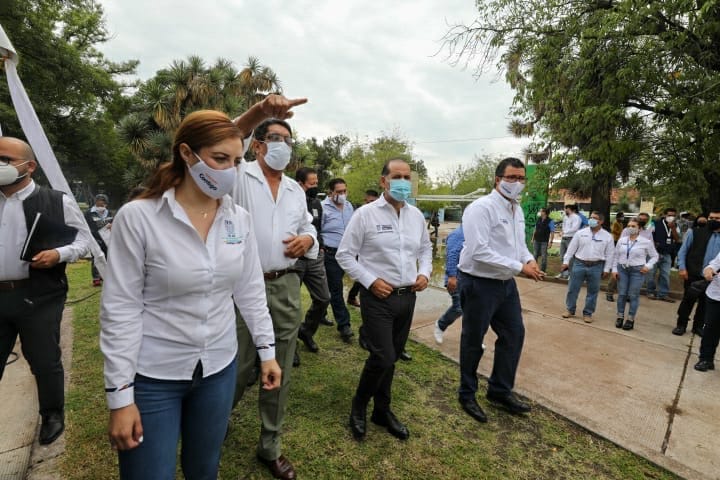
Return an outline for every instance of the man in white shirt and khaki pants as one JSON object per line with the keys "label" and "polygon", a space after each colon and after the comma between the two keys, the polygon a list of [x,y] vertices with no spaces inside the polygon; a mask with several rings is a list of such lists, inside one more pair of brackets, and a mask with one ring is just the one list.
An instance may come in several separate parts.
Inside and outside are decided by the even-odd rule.
{"label": "man in white shirt and khaki pants", "polygon": [[366,431],[366,410],[370,399],[375,400],[371,421],[386,428],[389,433],[403,441],[410,436],[406,426],[398,420],[390,409],[392,384],[396,362],[404,349],[412,320],[417,292],[427,288],[432,266],[432,248],[422,212],[406,202],[411,193],[411,168],[403,159],[391,159],[383,167],[380,182],[385,191],[377,200],[356,211],[346,229],[336,254],[336,260],[346,273],[361,284],[360,301],[363,324],[360,335],[369,352],[353,399],[349,422],[353,436],[358,440],[364,439]]}
{"label": "man in white shirt and khaki pants", "polygon": [[[275,355],[283,373],[280,389],[269,391],[260,389],[259,404],[262,424],[257,453],[258,460],[269,468],[275,478],[292,479],[296,477],[293,465],[281,452],[280,437],[289,394],[289,383],[302,315],[300,300],[300,278],[294,268],[297,258],[317,259],[319,247],[311,215],[307,212],[305,192],[297,182],[283,174],[291,156],[292,134],[289,124],[283,120],[271,118],[256,126],[251,146],[256,156],[256,162],[242,162],[238,167],[237,183],[233,195],[234,200],[251,214],[262,268],[264,273],[267,302],[272,319],[275,336]],[[243,322],[238,322],[238,378],[235,403],[241,398],[255,361],[255,351],[250,334]]]}

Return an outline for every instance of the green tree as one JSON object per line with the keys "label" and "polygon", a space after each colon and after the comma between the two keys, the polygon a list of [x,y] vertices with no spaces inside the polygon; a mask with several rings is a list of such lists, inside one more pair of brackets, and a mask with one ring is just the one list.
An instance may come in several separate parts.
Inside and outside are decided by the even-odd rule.
{"label": "green tree", "polygon": [[294,151],[294,156],[299,166],[305,166],[315,168],[318,172],[319,185],[323,188],[332,175],[331,167],[333,163],[339,163],[341,162],[350,143],[350,138],[344,135],[337,135],[323,139],[321,144],[315,137],[299,142]]}
{"label": "green tree", "polygon": [[406,160],[414,171],[418,172],[420,183],[420,192],[423,192],[423,185],[428,184],[427,169],[422,160],[414,158],[411,144],[396,134],[383,135],[370,142],[362,142],[356,139],[347,145],[345,154],[330,164],[330,171],[334,177],[341,177],[345,179],[349,187],[348,195],[351,202],[356,205],[362,204],[364,197],[364,192],[368,189],[380,190],[379,182],[383,165],[389,160],[395,158]]}
{"label": "green tree", "polygon": [[[117,81],[115,76],[133,73],[138,61],[112,62],[96,49],[109,38],[103,18],[103,8],[93,0],[3,0],[0,4],[0,23],[16,49],[19,57],[18,71],[26,90],[68,181],[77,185],[82,182],[88,192],[93,193],[103,190],[110,194],[112,203],[124,196],[124,190],[118,179],[131,160],[128,151],[118,139],[114,125],[127,108],[127,101],[122,95],[124,86]],[[0,82],[0,121],[4,135],[24,137],[15,113],[6,82]]]}
{"label": "green tree", "polygon": [[130,101],[130,113],[119,122],[119,132],[141,168],[133,169],[134,175],[128,175],[125,180],[137,185],[148,171],[152,171],[159,163],[170,160],[172,140],[175,131],[184,117],[191,112],[202,109],[213,109],[225,112],[231,116],[238,115],[267,94],[281,91],[281,85],[275,73],[268,67],[262,66],[255,57],[250,57],[242,70],[236,71],[233,63],[225,59],[218,59],[213,65],[207,66],[202,58],[190,55],[186,60],[174,60],[169,68],[158,71],[154,77],[142,83]]}
{"label": "green tree", "polygon": [[[512,112],[516,119],[510,126],[516,134],[535,135],[537,146],[552,149],[552,177],[562,186],[572,187],[581,181],[591,189],[593,208],[608,212],[610,186],[616,181],[633,177],[639,185],[664,184],[671,188],[693,192],[705,204],[715,203],[720,197],[716,184],[720,174],[715,166],[719,155],[718,125],[720,76],[720,5],[713,1],[670,0],[663,2],[640,2],[636,0],[607,0],[567,2],[560,0],[540,1],[493,0],[477,3],[480,16],[472,26],[456,26],[449,34],[447,43],[456,60],[476,62],[478,75],[497,65],[505,74],[516,95]],[[689,176],[693,177],[688,186],[680,185]]]}

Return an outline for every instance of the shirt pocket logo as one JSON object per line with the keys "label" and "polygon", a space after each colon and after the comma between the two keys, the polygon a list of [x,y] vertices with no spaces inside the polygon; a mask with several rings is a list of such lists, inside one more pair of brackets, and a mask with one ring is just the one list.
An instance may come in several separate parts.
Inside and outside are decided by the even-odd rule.
{"label": "shirt pocket logo", "polygon": [[377,226],[376,224],[377,233],[392,233],[394,230],[392,225],[384,225],[378,224]]}
{"label": "shirt pocket logo", "polygon": [[234,245],[242,244],[245,240],[247,236],[247,232],[242,233],[242,232],[236,234],[234,222],[231,220],[225,220],[224,224],[225,228],[225,236],[222,238],[225,244]]}

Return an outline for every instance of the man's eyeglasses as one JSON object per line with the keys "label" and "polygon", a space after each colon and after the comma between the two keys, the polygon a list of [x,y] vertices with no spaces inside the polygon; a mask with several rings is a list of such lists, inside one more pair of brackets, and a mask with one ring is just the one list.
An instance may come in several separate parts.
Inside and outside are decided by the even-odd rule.
{"label": "man's eyeglasses", "polygon": [[526,179],[526,177],[525,176],[517,175],[509,175],[500,177],[512,183],[517,182],[525,183]]}
{"label": "man's eyeglasses", "polygon": [[285,136],[278,134],[274,133],[270,133],[265,136],[265,142],[268,143],[281,142],[285,142],[289,146],[293,146],[295,142],[291,136]]}
{"label": "man's eyeglasses", "polygon": [[6,166],[10,164],[14,159],[10,157],[6,156],[0,156],[0,166]]}

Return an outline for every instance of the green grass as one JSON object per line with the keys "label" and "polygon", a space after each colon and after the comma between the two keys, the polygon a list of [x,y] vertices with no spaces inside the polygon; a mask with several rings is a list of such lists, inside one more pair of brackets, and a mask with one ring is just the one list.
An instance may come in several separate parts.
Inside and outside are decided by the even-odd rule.
{"label": "green grass", "polygon": [[[292,371],[291,395],[283,438],[283,451],[293,462],[301,479],[669,479],[677,477],[637,456],[584,430],[536,404],[533,413],[527,417],[515,417],[489,406],[480,392],[479,400],[490,416],[490,423],[480,425],[462,412],[456,401],[458,366],[430,348],[410,342],[407,349],[413,356],[413,362],[398,362],[393,391],[393,408],[398,417],[409,425],[411,439],[402,443],[371,423],[365,442],[357,443],[351,438],[347,424],[350,403],[366,354],[356,344],[348,345],[341,342],[334,328],[321,326],[316,338],[322,350],[315,355],[300,347],[302,365]],[[74,359],[67,403],[67,449],[62,464],[62,478],[95,480],[117,478],[116,456],[109,448],[105,431],[108,416],[104,399],[101,356],[98,346],[98,294],[74,305]],[[232,416],[232,428],[224,449],[220,479],[267,479],[272,477],[254,458],[259,429],[257,406],[257,387],[251,387]],[[70,299],[77,299],[92,293],[87,263],[69,267],[71,287]],[[359,310],[351,309],[354,331],[359,324]]]}

